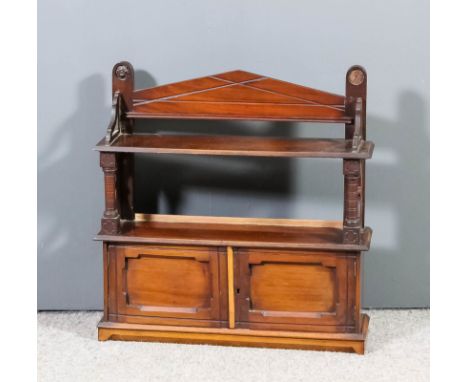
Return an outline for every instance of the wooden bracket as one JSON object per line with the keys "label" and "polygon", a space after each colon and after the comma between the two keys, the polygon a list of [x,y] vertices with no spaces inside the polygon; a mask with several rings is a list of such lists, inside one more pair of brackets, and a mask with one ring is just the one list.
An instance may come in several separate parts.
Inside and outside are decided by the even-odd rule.
{"label": "wooden bracket", "polygon": [[133,125],[131,121],[126,118],[126,113],[133,109],[134,74],[133,66],[129,62],[123,61],[114,65],[112,72],[112,94],[113,98],[112,103],[112,109],[111,120],[107,129],[107,133],[105,139],[105,144],[109,146],[116,137],[123,133],[130,133]]}
{"label": "wooden bracket", "polygon": [[104,234],[117,234],[120,230],[120,218],[117,194],[117,171],[118,167],[117,162],[117,157],[115,153],[100,152],[100,163],[104,173],[105,197],[105,210],[101,222],[101,232]]}
{"label": "wooden bracket", "polygon": [[354,132],[352,143],[352,148],[354,152],[358,152],[364,142],[362,134],[363,130],[363,118],[362,114],[363,106],[363,102],[361,97],[358,97],[355,102]]}
{"label": "wooden bracket", "polygon": [[122,105],[122,97],[120,91],[116,91],[113,97],[112,106],[111,119],[106,132],[105,143],[107,146],[111,144],[113,140],[121,134],[123,130],[122,123],[123,116]]}

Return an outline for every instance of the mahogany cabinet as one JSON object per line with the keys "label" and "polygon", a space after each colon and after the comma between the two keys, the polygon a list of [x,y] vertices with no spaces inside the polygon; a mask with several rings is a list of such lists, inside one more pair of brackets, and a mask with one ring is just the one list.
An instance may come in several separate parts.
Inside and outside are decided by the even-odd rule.
{"label": "mahogany cabinet", "polygon": [[[104,316],[98,327],[100,340],[137,340],[348,351],[363,354],[369,319],[361,310],[361,254],[369,249],[372,230],[364,225],[365,185],[365,161],[371,157],[374,145],[365,139],[366,73],[362,67],[353,66],[346,75],[346,96],[341,96],[239,70],[142,90],[133,89],[133,67],[127,62],[120,62],[113,69],[113,112],[106,136],[96,147],[100,154],[100,163],[104,173],[105,207],[97,240],[103,241],[104,289]],[[331,158],[342,160],[344,181],[343,220],[335,221],[189,216],[146,214],[134,210],[134,153],[200,155]],[[303,139],[226,136],[139,134],[133,132],[134,121],[141,118],[160,119],[195,119],[297,121],[343,123],[345,139]]]}

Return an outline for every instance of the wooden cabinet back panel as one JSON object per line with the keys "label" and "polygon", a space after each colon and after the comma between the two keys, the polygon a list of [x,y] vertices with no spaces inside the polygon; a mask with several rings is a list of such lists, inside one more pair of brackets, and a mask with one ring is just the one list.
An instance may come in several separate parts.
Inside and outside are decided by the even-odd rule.
{"label": "wooden cabinet back panel", "polygon": [[344,256],[336,256],[332,254],[294,251],[276,251],[253,249],[242,249],[237,251],[237,261],[239,285],[238,303],[240,312],[238,318],[242,322],[279,324],[318,325],[346,325],[348,287],[348,258]]}
{"label": "wooden cabinet back panel", "polygon": [[117,305],[118,314],[176,318],[214,320],[219,319],[219,280],[218,257],[216,248],[194,247],[176,247],[166,246],[162,247],[146,246],[115,246]]}

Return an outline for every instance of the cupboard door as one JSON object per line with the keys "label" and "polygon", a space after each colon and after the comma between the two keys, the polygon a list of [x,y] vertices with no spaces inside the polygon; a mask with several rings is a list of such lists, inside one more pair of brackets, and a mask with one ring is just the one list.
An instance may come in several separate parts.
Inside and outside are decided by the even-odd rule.
{"label": "cupboard door", "polygon": [[[274,251],[255,249],[241,249],[236,252],[238,281],[237,288],[238,295],[237,302],[239,309],[238,319],[241,323],[274,324],[288,324],[290,330],[296,325],[311,325],[315,326],[328,325],[333,330],[333,326],[346,324],[348,275],[348,259],[344,256],[325,253],[294,251]],[[301,326],[300,330],[315,330],[314,328]],[[263,327],[260,325],[240,325],[244,327]],[[281,328],[281,325],[271,325],[270,328]]]}
{"label": "cupboard door", "polygon": [[[219,320],[219,278],[218,255],[216,248],[200,247],[144,246],[115,246],[116,264],[117,314],[122,315],[185,319],[200,320]],[[170,324],[170,320],[163,320]]]}

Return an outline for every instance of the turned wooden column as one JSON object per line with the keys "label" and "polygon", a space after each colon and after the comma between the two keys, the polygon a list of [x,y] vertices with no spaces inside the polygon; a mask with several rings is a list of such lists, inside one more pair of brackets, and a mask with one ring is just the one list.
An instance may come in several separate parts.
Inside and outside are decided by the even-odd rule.
{"label": "turned wooden column", "polygon": [[[366,140],[366,117],[367,95],[367,74],[364,68],[358,65],[351,66],[346,74],[346,93],[345,110],[347,114],[353,117],[353,123],[345,125],[345,139],[352,140],[354,136],[356,127],[356,121],[359,125],[360,135],[363,140]],[[364,227],[365,207],[365,161],[360,161],[360,201],[361,223]],[[356,103],[359,99],[360,106],[356,109]],[[345,180],[345,191],[346,189],[346,178]]]}
{"label": "turned wooden column", "polygon": [[118,204],[117,185],[117,172],[118,168],[117,157],[115,153],[102,152],[100,155],[100,166],[102,167],[104,174],[105,196],[105,210],[101,220],[101,234],[116,234],[120,232],[120,217]]}
{"label": "turned wooden column", "polygon": [[363,224],[362,217],[362,171],[361,160],[343,160],[344,188],[344,205],[343,238],[345,243],[355,244],[359,244],[360,240],[360,234]]}

